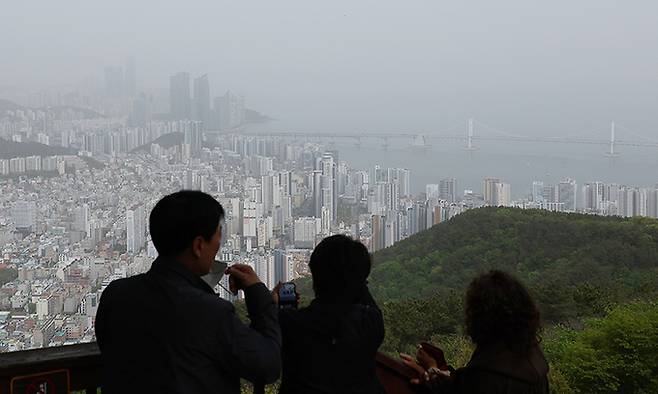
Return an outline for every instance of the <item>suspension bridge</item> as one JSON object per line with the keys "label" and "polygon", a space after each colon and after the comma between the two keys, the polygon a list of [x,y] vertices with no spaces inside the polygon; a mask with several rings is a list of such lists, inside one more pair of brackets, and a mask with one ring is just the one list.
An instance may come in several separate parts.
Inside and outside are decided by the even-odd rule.
{"label": "suspension bridge", "polygon": [[434,141],[453,141],[462,142],[464,150],[473,151],[479,149],[479,143],[487,142],[532,143],[549,144],[582,144],[606,146],[605,155],[612,157],[619,156],[618,147],[626,146],[635,147],[658,148],[658,139],[652,139],[635,132],[612,121],[608,129],[592,130],[580,132],[569,135],[553,137],[520,135],[499,130],[471,118],[463,124],[456,125],[448,129],[432,132],[362,132],[342,133],[320,132],[300,132],[296,131],[284,132],[253,132],[245,131],[240,134],[263,137],[273,137],[312,140],[320,141],[353,140],[356,147],[361,147],[364,140],[371,140],[380,141],[382,147],[387,150],[390,145],[391,141],[406,141],[411,148],[422,149],[429,149]]}

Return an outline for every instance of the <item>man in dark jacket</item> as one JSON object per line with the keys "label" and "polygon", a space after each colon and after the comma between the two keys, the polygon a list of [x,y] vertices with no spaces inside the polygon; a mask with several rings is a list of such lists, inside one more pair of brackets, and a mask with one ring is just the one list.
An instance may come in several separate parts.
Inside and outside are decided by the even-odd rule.
{"label": "man in dark jacket", "polygon": [[213,197],[200,192],[182,191],[165,197],[156,204],[150,216],[150,233],[159,255],[147,273],[112,282],[103,292],[96,319],[96,334],[103,361],[103,393],[240,393],[240,377],[259,383],[270,383],[278,378],[280,370],[280,350],[281,340],[276,306],[270,293],[251,268],[245,265],[234,265],[227,270],[233,290],[243,289],[252,326],[248,327],[237,318],[232,304],[218,297],[200,277],[208,273],[220,246],[221,232],[220,222],[224,215],[222,207]]}
{"label": "man in dark jacket", "polygon": [[[280,392],[285,394],[298,393],[308,394],[321,393],[379,393],[383,392],[375,374],[375,355],[383,340],[384,330],[382,314],[368,290],[366,281],[370,271],[370,257],[366,248],[360,243],[342,235],[325,238],[314,250],[309,264],[312,275],[315,298],[308,307],[299,310],[285,309],[280,311],[280,320],[283,337],[283,368]],[[277,297],[276,288],[273,294]]]}

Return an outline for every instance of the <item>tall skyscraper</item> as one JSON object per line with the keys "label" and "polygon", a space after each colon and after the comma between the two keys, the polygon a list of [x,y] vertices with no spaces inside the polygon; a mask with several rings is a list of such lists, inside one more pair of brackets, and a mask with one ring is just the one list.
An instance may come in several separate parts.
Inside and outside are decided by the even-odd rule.
{"label": "tall skyscraper", "polygon": [[170,113],[173,120],[180,120],[191,119],[190,85],[190,78],[189,73],[184,72],[180,72],[170,77]]}
{"label": "tall skyscraper", "polygon": [[[583,192],[584,210],[591,212],[598,212],[601,208],[604,202],[605,184],[601,182],[594,182],[592,183],[586,183],[583,187]],[[620,194],[620,197],[625,197]]]}
{"label": "tall skyscraper", "polygon": [[575,181],[571,179],[567,178],[558,184],[558,203],[564,204],[562,209],[567,212],[576,212],[576,196],[577,186]]}
{"label": "tall skyscraper", "polygon": [[542,197],[543,203],[546,203],[551,204],[557,202],[557,190],[555,185],[553,184],[544,184],[542,191]]}
{"label": "tall skyscraper", "polygon": [[145,223],[145,218],[144,207],[141,205],[136,205],[126,211],[126,236],[127,252],[135,254],[145,247],[145,232],[146,228]]}
{"label": "tall skyscraper", "polygon": [[189,151],[191,157],[200,157],[201,153],[202,145],[202,122],[198,121],[190,122],[184,133],[184,144],[188,147]]}
{"label": "tall skyscraper", "polygon": [[372,231],[371,242],[371,253],[382,249],[385,247],[385,227],[386,217],[381,215],[372,215],[371,220],[371,227]]}
{"label": "tall skyscraper", "polygon": [[493,205],[498,206],[511,206],[511,187],[509,183],[500,182],[495,184],[495,201]]}
{"label": "tall skyscraper", "polygon": [[448,202],[452,203],[457,202],[458,198],[457,180],[454,178],[441,179],[439,185],[439,198]]}
{"label": "tall skyscraper", "polygon": [[532,188],[532,194],[531,198],[533,202],[538,203],[540,204],[544,202],[543,196],[544,182],[542,181],[533,181]]}
{"label": "tall skyscraper", "polygon": [[497,189],[496,184],[500,183],[500,179],[488,177],[484,179],[483,190],[483,195],[485,204],[492,205],[496,205],[497,200],[496,193]]}
{"label": "tall skyscraper", "polygon": [[337,217],[337,199],[338,201],[336,182],[336,163],[331,152],[325,152],[320,160],[321,182],[321,203],[323,207],[326,207],[329,212],[330,218],[330,222],[333,223]]}
{"label": "tall skyscraper", "polygon": [[258,215],[257,208],[257,202],[253,201],[244,201],[243,208],[243,237],[256,237],[256,231]]}
{"label": "tall skyscraper", "polygon": [[658,188],[651,188],[647,190],[647,216],[654,218],[658,218]]}
{"label": "tall skyscraper", "polygon": [[203,130],[208,130],[210,127],[211,110],[210,105],[210,91],[207,73],[194,79],[193,119],[203,122]]}
{"label": "tall skyscraper", "polygon": [[302,217],[295,220],[294,225],[293,238],[294,236],[294,245],[299,248],[313,248],[315,243],[315,238],[321,231],[321,219],[313,217]]}
{"label": "tall skyscraper", "polygon": [[291,276],[288,270],[288,256],[284,249],[276,249],[273,251],[274,261],[274,283],[282,282],[286,282],[290,280]]}
{"label": "tall skyscraper", "polygon": [[314,216],[319,218],[321,216],[322,200],[322,170],[315,170],[311,173],[310,180],[312,189],[313,197]]}
{"label": "tall skyscraper", "polygon": [[387,178],[389,182],[393,182],[397,183],[400,197],[406,197],[410,196],[411,192],[410,187],[410,172],[408,169],[398,168],[389,168],[387,172]]}

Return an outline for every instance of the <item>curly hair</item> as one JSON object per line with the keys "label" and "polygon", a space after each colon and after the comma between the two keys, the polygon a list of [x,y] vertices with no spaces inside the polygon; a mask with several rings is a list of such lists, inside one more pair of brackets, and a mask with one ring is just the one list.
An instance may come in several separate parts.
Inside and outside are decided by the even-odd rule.
{"label": "curly hair", "polygon": [[538,333],[541,327],[539,311],[528,291],[518,280],[509,274],[501,271],[493,270],[475,278],[470,284],[466,294],[465,315],[467,333],[477,346],[487,345],[502,341],[510,349],[518,353],[528,353],[539,341]]}

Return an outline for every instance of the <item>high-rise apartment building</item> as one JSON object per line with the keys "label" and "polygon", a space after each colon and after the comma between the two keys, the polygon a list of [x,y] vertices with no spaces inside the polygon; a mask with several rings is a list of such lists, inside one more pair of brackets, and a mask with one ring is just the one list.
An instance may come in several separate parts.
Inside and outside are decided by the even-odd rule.
{"label": "high-rise apartment building", "polygon": [[540,204],[544,202],[543,195],[544,186],[544,182],[542,181],[533,181],[532,188],[531,200],[536,203]]}
{"label": "high-rise apartment building", "polygon": [[127,252],[129,253],[136,254],[145,247],[145,233],[146,229],[145,220],[145,213],[143,205],[136,205],[126,211],[126,240]]}
{"label": "high-rise apartment building", "polygon": [[398,168],[389,168],[387,171],[387,175],[385,178],[389,180],[386,182],[395,183],[398,185],[399,195],[401,197],[407,197],[411,195],[410,184],[410,172],[408,169]]}
{"label": "high-rise apartment building", "polygon": [[302,217],[295,220],[293,229],[294,245],[298,248],[313,248],[315,244],[315,238],[321,231],[321,219],[314,217]]}
{"label": "high-rise apartment building", "polygon": [[371,227],[372,231],[371,240],[371,253],[382,249],[385,247],[385,227],[386,217],[381,215],[372,215],[371,220]]}
{"label": "high-rise apartment building", "polygon": [[511,187],[509,183],[500,182],[495,184],[495,199],[493,205],[498,206],[511,206]]}
{"label": "high-rise apartment building", "polygon": [[497,186],[496,185],[500,183],[500,179],[488,177],[484,179],[483,188],[483,195],[485,204],[492,205],[497,205],[497,198],[496,194],[497,190]]}
{"label": "high-rise apartment building", "polygon": [[281,249],[276,249],[273,251],[274,263],[274,283],[285,282],[289,281],[291,278],[290,272],[288,272],[288,256],[285,250]]}
{"label": "high-rise apartment building", "polygon": [[190,85],[190,78],[189,73],[184,72],[180,72],[170,77],[170,114],[173,120],[180,120],[191,119]]}
{"label": "high-rise apartment building", "polygon": [[575,212],[577,207],[576,206],[577,199],[576,196],[577,187],[576,182],[572,179],[567,178],[558,184],[558,188],[557,192],[558,196],[558,201],[556,202],[563,204],[563,210],[567,212]]}
{"label": "high-rise apartment building", "polygon": [[189,153],[190,157],[198,158],[201,154],[202,146],[202,128],[203,126],[201,121],[193,121],[188,124],[184,132],[184,142],[185,146]]}
{"label": "high-rise apartment building", "polygon": [[193,102],[193,119],[202,122],[202,129],[205,130],[209,129],[211,117],[210,98],[210,93],[209,82],[207,74],[206,74],[194,79]]}
{"label": "high-rise apartment building", "polygon": [[326,207],[329,212],[329,218],[331,223],[335,222],[337,215],[337,201],[338,199],[336,183],[336,163],[331,152],[325,152],[319,161],[319,169],[321,172],[320,181],[321,193],[320,191],[321,203],[320,209],[316,205],[316,213],[319,209],[321,213],[321,207]]}
{"label": "high-rise apartment building", "polygon": [[459,195],[458,196],[457,180],[454,178],[441,179],[439,185],[439,198],[450,203],[454,203],[458,201]]}
{"label": "high-rise apartment building", "polygon": [[74,228],[76,231],[85,232],[86,235],[89,235],[89,222],[90,218],[89,215],[89,206],[85,203],[75,209],[74,214]]}
{"label": "high-rise apartment building", "polygon": [[[589,212],[599,212],[603,205],[606,185],[601,182],[595,182],[591,183],[586,183],[583,187],[583,195],[584,209]],[[622,197],[620,194],[620,198]]]}

